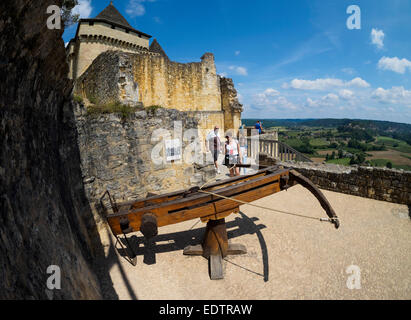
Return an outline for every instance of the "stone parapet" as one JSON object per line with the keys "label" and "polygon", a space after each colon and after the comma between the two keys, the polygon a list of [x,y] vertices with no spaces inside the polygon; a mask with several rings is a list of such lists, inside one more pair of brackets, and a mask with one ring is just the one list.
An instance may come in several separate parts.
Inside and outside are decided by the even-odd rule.
{"label": "stone parapet", "polygon": [[317,185],[323,189],[377,200],[381,200],[400,204],[411,205],[411,172],[407,171],[384,168],[353,166],[345,166],[332,164],[297,162],[290,161],[286,162],[277,161],[266,154],[260,154],[260,165],[271,165],[276,164],[295,169],[302,174],[313,181]]}

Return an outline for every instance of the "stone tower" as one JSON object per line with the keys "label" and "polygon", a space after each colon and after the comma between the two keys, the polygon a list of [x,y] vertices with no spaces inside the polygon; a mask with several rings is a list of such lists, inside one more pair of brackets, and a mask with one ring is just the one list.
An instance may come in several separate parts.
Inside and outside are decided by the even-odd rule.
{"label": "stone tower", "polygon": [[149,47],[149,40],[151,36],[133,28],[115,7],[111,2],[103,11],[94,18],[88,19],[80,19],[75,36],[69,43],[66,50],[70,69],[69,74],[69,78],[75,80],[82,75],[96,58],[102,53],[108,50],[116,50],[133,53],[144,52],[150,54]]}

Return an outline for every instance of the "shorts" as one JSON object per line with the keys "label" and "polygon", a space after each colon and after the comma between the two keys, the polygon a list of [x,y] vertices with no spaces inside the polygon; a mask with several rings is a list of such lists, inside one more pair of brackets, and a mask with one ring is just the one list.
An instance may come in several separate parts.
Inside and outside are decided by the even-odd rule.
{"label": "shorts", "polygon": [[219,151],[218,150],[214,150],[212,152],[214,161],[215,163],[218,159],[219,155]]}
{"label": "shorts", "polygon": [[239,160],[239,155],[231,155],[230,154],[229,159],[230,164],[238,164],[240,159]]}
{"label": "shorts", "polygon": [[227,156],[226,154],[225,161],[225,165],[228,166],[232,166],[236,164],[239,164],[240,162],[239,155],[231,155]]}

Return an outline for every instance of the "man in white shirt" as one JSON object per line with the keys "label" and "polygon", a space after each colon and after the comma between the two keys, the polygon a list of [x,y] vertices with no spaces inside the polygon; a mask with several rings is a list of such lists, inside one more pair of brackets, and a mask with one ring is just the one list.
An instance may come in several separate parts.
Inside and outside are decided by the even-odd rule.
{"label": "man in white shirt", "polygon": [[219,175],[221,173],[218,166],[218,159],[221,149],[221,141],[218,135],[219,131],[219,127],[215,125],[214,131],[212,131],[207,135],[206,148],[208,153],[209,150],[212,154],[215,167],[216,170]]}

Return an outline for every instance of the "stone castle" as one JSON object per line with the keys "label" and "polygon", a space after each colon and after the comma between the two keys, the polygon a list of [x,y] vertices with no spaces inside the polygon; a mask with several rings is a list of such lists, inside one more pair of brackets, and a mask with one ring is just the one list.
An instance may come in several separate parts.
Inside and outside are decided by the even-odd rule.
{"label": "stone castle", "polygon": [[75,81],[75,92],[80,96],[103,103],[119,102],[130,105],[141,104],[147,107],[154,105],[186,112],[194,112],[200,115],[199,129],[210,130],[216,125],[220,126],[222,132],[228,129],[234,129],[235,133],[241,124],[242,105],[239,103],[232,79],[221,77],[217,75],[213,53],[205,53],[201,58],[201,62],[185,63],[172,62],[155,38],[149,46],[151,36],[133,28],[114,6],[111,2],[102,12],[92,19],[80,19],[76,35],[69,43],[66,50],[70,69],[68,77]]}

